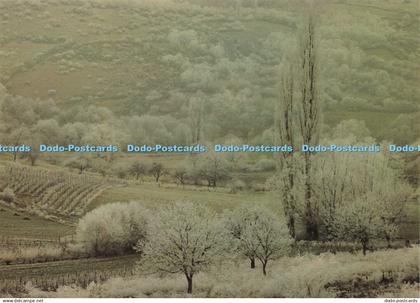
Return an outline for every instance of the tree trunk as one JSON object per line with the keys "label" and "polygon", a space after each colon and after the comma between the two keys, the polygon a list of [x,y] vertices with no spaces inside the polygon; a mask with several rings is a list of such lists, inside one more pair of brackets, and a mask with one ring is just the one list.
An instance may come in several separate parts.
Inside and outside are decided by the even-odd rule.
{"label": "tree trunk", "polygon": [[250,263],[251,269],[255,269],[255,258],[253,257],[254,258],[250,258]]}
{"label": "tree trunk", "polygon": [[318,240],[319,236],[319,227],[317,223],[316,213],[315,207],[312,200],[312,191],[311,168],[311,153],[306,153],[305,156],[305,207],[306,233],[307,239],[313,241]]}
{"label": "tree trunk", "polygon": [[[314,219],[309,217],[306,223],[306,234],[307,240],[312,241],[316,241],[319,239],[319,235],[318,224],[312,220]],[[311,216],[311,214],[308,215]]]}
{"label": "tree trunk", "polygon": [[289,215],[288,227],[290,235],[293,239],[296,237],[295,224],[295,220],[292,214]]}
{"label": "tree trunk", "polygon": [[187,293],[191,294],[193,289],[193,281],[192,277],[188,276],[187,275],[187,280],[188,284]]}
{"label": "tree trunk", "polygon": [[267,274],[266,269],[267,262],[263,262],[262,264],[263,268],[263,272],[264,276]]}
{"label": "tree trunk", "polygon": [[368,249],[368,247],[369,241],[367,240],[363,241],[362,240],[362,245],[363,255],[365,256]]}
{"label": "tree trunk", "polygon": [[385,236],[387,243],[387,248],[391,248],[391,237],[388,235]]}
{"label": "tree trunk", "polygon": [[[289,220],[288,225],[290,234],[293,239],[295,239],[296,234],[295,229],[295,217],[294,219],[295,211],[295,207],[296,203],[295,198],[293,191],[293,190],[295,186],[295,180],[294,175],[291,170],[290,172],[289,170],[289,182],[291,194],[291,199],[289,207]],[[293,142],[293,140],[290,141]]]}

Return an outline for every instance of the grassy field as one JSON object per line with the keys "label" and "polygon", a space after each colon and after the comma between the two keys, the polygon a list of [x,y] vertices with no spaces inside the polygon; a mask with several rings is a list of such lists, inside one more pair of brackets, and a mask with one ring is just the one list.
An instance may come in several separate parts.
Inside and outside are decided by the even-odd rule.
{"label": "grassy field", "polygon": [[0,224],[1,236],[15,238],[38,239],[56,239],[63,236],[68,235],[73,233],[74,227],[57,223],[55,222],[22,212],[20,212],[1,204],[0,207]]}
{"label": "grassy field", "polygon": [[138,201],[143,204],[146,208],[157,209],[176,201],[190,201],[196,203],[202,203],[219,212],[223,210],[237,206],[242,203],[251,202],[266,205],[274,210],[281,210],[279,203],[276,203],[275,195],[271,193],[242,192],[235,194],[229,193],[229,189],[224,188],[210,189],[210,190],[205,187],[186,186],[183,190],[182,186],[178,186],[174,184],[164,184],[160,186],[154,183],[145,183],[137,185],[130,185],[122,187],[114,187],[106,191],[91,203],[90,208],[93,209],[101,205],[118,201],[124,202],[129,201]]}

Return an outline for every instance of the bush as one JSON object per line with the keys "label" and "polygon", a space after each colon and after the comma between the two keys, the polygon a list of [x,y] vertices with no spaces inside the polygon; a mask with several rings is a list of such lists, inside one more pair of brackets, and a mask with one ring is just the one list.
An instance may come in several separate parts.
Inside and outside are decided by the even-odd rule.
{"label": "bush", "polygon": [[12,188],[6,187],[0,195],[0,200],[2,200],[9,203],[13,203],[15,200],[15,194],[13,190],[11,189]]}
{"label": "bush", "polygon": [[115,203],[102,206],[86,214],[79,222],[76,233],[77,244],[80,248],[90,255],[97,256],[102,256],[119,255],[134,251],[137,243],[145,240],[147,232],[147,211],[137,202],[131,202],[127,203]]}
{"label": "bush", "polygon": [[247,187],[245,182],[241,180],[235,180],[231,183],[230,188],[230,192],[233,193],[237,193],[238,191],[242,191],[246,189],[246,187]]}
{"label": "bush", "polygon": [[263,172],[274,171],[276,168],[276,162],[272,159],[260,159],[256,162],[255,166],[255,170],[258,171]]}

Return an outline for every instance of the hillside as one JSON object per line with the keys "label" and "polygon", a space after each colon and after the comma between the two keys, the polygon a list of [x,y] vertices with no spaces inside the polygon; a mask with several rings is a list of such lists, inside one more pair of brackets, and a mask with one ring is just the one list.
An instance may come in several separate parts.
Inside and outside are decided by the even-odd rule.
{"label": "hillside", "polygon": [[[0,38],[0,79],[12,94],[44,99],[53,98],[63,108],[92,104],[107,107],[120,116],[129,114],[158,116],[169,115],[181,121],[188,119],[191,100],[202,99],[206,105],[206,124],[209,128],[217,120],[221,129],[230,129],[230,133],[241,138],[252,138],[270,128],[273,122],[272,107],[278,96],[278,65],[293,46],[292,35],[299,23],[300,14],[296,7],[280,0],[275,8],[231,7],[229,0],[221,7],[176,4],[160,1],[150,4],[146,1],[116,4],[111,2],[48,1],[26,2],[2,1],[0,8],[2,31]],[[324,121],[330,125],[335,125],[343,119],[357,118],[365,121],[376,137],[387,138],[389,127],[401,113],[410,113],[419,109],[418,67],[419,57],[417,24],[419,13],[415,0],[409,3],[374,1],[357,2],[329,1],[320,9],[322,73],[322,93],[325,110]],[[206,137],[214,139],[223,135],[213,128]]]}

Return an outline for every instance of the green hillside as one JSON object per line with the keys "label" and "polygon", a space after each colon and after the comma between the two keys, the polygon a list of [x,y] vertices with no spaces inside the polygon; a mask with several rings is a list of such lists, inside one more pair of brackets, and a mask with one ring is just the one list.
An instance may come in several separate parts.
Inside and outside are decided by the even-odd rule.
{"label": "green hillside", "polygon": [[[71,106],[92,104],[109,107],[115,114],[168,115],[182,121],[188,118],[188,108],[191,98],[204,98],[208,126],[214,121],[221,121],[222,127],[231,129],[231,133],[242,138],[257,136],[272,125],[272,107],[278,96],[278,71],[281,60],[293,47],[292,35],[299,25],[301,10],[285,1],[278,2],[275,8],[264,5],[270,1],[262,1],[261,7],[234,7],[229,0],[221,6],[198,6],[206,1],[192,1],[196,6],[158,2],[135,1],[118,4],[99,1],[26,2],[4,1],[0,4],[1,29],[0,40],[0,80],[12,94],[44,99],[52,98],[66,109]],[[398,114],[417,111],[419,107],[418,68],[419,57],[418,40],[418,6],[416,1],[351,1],[329,1],[319,9],[321,38],[320,53],[322,60],[322,95],[325,108],[325,122],[334,125],[342,119],[334,117],[334,112],[340,111],[339,117],[364,119],[374,134],[382,137],[388,125],[396,119]],[[215,131],[207,136],[216,139],[222,133]],[[235,116],[233,123],[226,122],[227,116]],[[247,125],[246,129],[236,129],[235,125]]]}

